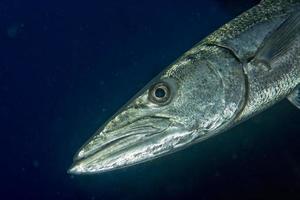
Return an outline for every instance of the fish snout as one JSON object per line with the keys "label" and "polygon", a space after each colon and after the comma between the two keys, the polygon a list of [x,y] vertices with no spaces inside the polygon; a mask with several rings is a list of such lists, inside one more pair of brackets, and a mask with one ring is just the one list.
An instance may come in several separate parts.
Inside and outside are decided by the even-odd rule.
{"label": "fish snout", "polygon": [[111,123],[109,123],[97,131],[95,135],[82,147],[74,157],[74,162],[68,172],[72,174],[97,173],[107,171],[118,168],[126,167],[148,159],[151,155],[151,144],[155,143],[154,141],[163,136],[167,131],[171,125],[171,121],[167,118],[161,117],[145,117],[133,121],[116,129],[115,127],[110,128]]}

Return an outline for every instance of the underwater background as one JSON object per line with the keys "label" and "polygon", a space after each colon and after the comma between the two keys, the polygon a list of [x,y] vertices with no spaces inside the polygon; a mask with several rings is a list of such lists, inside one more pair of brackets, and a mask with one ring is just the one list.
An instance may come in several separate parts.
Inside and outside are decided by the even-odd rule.
{"label": "underwater background", "polygon": [[119,170],[97,175],[74,176],[66,173],[71,164],[73,156],[78,149],[94,132],[103,123],[152,78],[169,64],[203,38],[234,17],[259,2],[258,0],[237,1],[233,0],[154,0],[150,1],[132,0],[65,1],[49,0],[38,1],[28,0],[0,0],[0,132],[1,136],[0,183],[1,199],[80,199],[93,200],[175,199],[199,199],[204,200],[223,199],[300,199],[300,111],[285,100],[259,115],[224,133],[179,152],[145,163]]}

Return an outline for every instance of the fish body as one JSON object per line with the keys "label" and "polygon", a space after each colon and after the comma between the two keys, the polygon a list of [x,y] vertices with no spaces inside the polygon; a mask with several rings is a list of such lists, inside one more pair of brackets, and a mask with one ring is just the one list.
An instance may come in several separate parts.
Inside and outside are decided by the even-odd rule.
{"label": "fish body", "polygon": [[299,87],[300,81],[300,0],[264,0],[260,4],[245,12],[207,37],[175,61],[149,83],[101,127],[95,134],[78,152],[74,158],[74,163],[68,172],[77,174],[98,173],[125,167],[150,160],[176,151],[225,131],[271,106],[286,97],[296,106],[300,108],[300,91]]}

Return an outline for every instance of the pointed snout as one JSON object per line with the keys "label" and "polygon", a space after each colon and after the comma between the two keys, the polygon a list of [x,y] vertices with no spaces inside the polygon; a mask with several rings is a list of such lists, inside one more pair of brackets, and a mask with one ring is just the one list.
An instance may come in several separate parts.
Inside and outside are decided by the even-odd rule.
{"label": "pointed snout", "polygon": [[158,117],[143,117],[143,118],[135,120],[127,124],[111,131],[109,127],[109,123],[95,134],[77,153],[74,158],[74,162],[68,171],[68,173],[75,174],[84,174],[99,173],[125,167],[154,158],[163,146],[165,141],[163,141],[171,130],[171,122],[168,118]]}

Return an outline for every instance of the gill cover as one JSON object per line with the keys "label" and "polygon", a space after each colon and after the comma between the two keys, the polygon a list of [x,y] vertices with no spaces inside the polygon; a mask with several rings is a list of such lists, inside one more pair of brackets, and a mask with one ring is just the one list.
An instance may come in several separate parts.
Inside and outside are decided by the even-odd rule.
{"label": "gill cover", "polygon": [[197,132],[198,136],[196,141],[209,137],[219,132],[229,126],[243,109],[246,102],[247,94],[247,80],[242,65],[232,52],[225,48],[209,45],[204,50],[198,49],[189,51],[178,60],[165,71],[160,78],[160,80],[168,79],[172,79],[176,81],[177,87],[176,95],[165,110],[169,112],[173,119],[181,122],[187,130]]}

